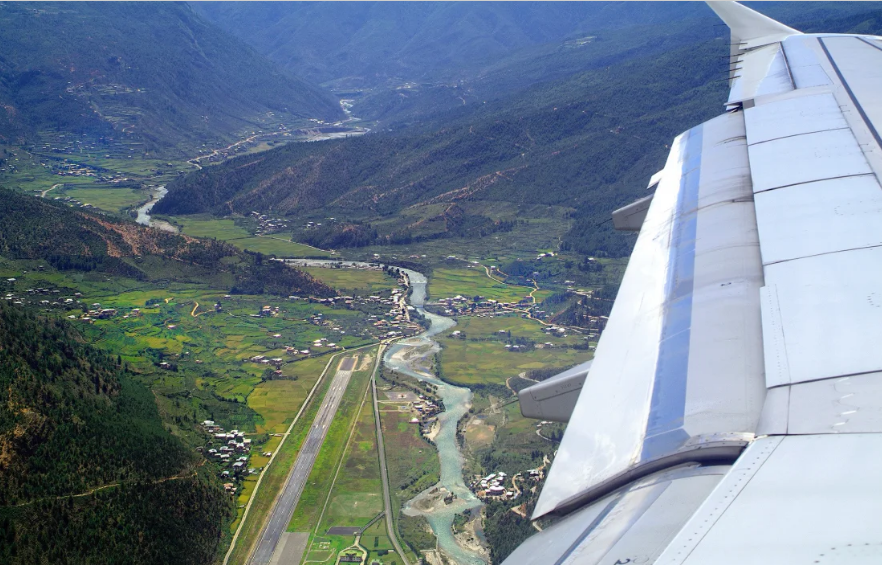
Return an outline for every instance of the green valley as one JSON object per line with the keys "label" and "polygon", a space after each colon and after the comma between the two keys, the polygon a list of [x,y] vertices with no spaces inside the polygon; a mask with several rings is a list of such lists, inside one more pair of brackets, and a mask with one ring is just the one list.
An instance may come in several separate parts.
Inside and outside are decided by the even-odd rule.
{"label": "green valley", "polygon": [[[649,194],[650,177],[664,167],[675,135],[723,112],[728,94],[730,35],[705,5],[696,3],[296,3],[0,2],[0,564],[106,563],[224,565],[498,565],[530,536],[555,524],[558,517],[530,518],[567,425],[523,417],[517,393],[592,358],[608,322],[637,235],[613,230],[611,212]],[[864,3],[770,3],[768,14],[806,31],[879,33],[882,11]]]}

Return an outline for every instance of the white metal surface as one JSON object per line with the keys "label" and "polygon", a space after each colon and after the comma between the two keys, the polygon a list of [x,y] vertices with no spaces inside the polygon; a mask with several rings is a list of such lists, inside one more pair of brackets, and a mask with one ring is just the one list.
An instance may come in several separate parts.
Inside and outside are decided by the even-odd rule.
{"label": "white metal surface", "polygon": [[550,378],[520,391],[518,395],[522,414],[526,417],[563,422],[568,422],[576,405],[580,392],[593,361],[589,360]]}
{"label": "white metal surface", "polygon": [[767,392],[762,414],[757,427],[757,436],[774,435],[782,435],[787,433],[789,414],[790,392],[791,386],[779,386],[781,387],[771,388]]}
{"label": "white metal surface", "polygon": [[797,434],[849,433],[876,432],[882,431],[882,372],[873,374],[834,378],[791,386],[789,405],[787,434]]}
{"label": "white metal surface", "polygon": [[872,173],[852,132],[848,129],[843,129],[801,135],[774,140],[749,146],[749,154],[754,193],[776,188],[815,181]]}
{"label": "white metal surface", "polygon": [[816,38],[803,35],[795,35],[787,38],[782,42],[788,65],[796,88],[801,89],[820,86],[833,85],[830,77],[821,65],[821,61],[824,56],[820,49]]}
{"label": "white metal surface", "polygon": [[788,98],[755,106],[744,111],[747,140],[749,145],[792,136],[837,129],[846,129],[848,125],[834,96],[829,93],[821,93],[812,95]]}
{"label": "white metal surface", "polygon": [[592,367],[533,516],[541,516],[581,498],[599,495],[623,478],[632,478],[659,460],[688,452],[742,445],[751,435],[758,420],[764,394],[761,333],[758,301],[762,277],[741,114],[727,114],[681,136],[675,143],[638,240],[608,324],[599,343]]}
{"label": "white metal surface", "polygon": [[729,26],[734,43],[740,43],[745,49],[780,41],[786,37],[800,32],[742,5],[733,2],[723,1],[707,2],[711,9]]}
{"label": "white metal surface", "polygon": [[738,58],[737,65],[741,67],[733,79],[728,100],[729,104],[753,99],[759,96],[785,92],[794,89],[787,67],[784,55],[779,44],[775,43],[745,53]]}
{"label": "white metal surface", "polygon": [[820,40],[829,53],[837,70],[842,76],[851,94],[860,107],[861,112],[876,131],[882,129],[882,98],[880,94],[882,90],[882,50],[856,37],[825,37]]}
{"label": "white metal surface", "polygon": [[652,194],[616,210],[612,214],[614,229],[626,231],[639,231],[644,221],[653,197]]}
{"label": "white metal surface", "polygon": [[[606,495],[604,484],[619,490],[546,530],[543,545],[531,545],[534,561],[509,559],[508,563],[664,563],[668,564],[819,563],[882,563],[882,495],[878,492],[882,468],[882,185],[882,139],[876,126],[882,123],[882,45],[878,38],[825,35],[804,36],[734,3],[711,6],[732,26],[733,51],[738,57],[729,108],[747,108],[693,129],[676,140],[638,241],[592,369],[533,517]],[[657,493],[627,494],[654,463],[685,462],[694,446],[752,438],[759,435],[656,560],[645,549],[666,543],[659,530],[640,530],[641,523],[678,514],[671,501],[695,501],[686,482]],[[573,528],[562,553],[550,550],[563,523]],[[577,515],[588,529],[577,532]]]}
{"label": "white metal surface", "polygon": [[878,496],[879,478],[882,474],[882,434],[818,435],[761,438],[753,443],[657,561],[657,565],[742,565],[748,563],[812,564],[826,563],[870,565],[882,562],[882,532],[877,519],[882,513],[882,497]]}
{"label": "white metal surface", "polygon": [[882,372],[862,375],[832,378],[769,389],[763,414],[757,430],[758,435],[848,433],[868,433],[882,431]]}
{"label": "white metal surface", "polygon": [[839,251],[882,245],[882,190],[874,174],[802,184],[760,193],[755,196],[756,215],[760,236],[763,263],[767,265],[778,262]]}
{"label": "white metal surface", "polygon": [[580,510],[531,537],[505,560],[506,565],[599,564],[612,565],[618,561],[625,561],[649,563],[656,558],[718,483],[729,467],[725,466],[699,467],[694,465],[670,470],[647,477]]}
{"label": "white metal surface", "polygon": [[[882,305],[882,248],[877,247],[815,256],[766,266],[766,285],[776,290],[788,370],[782,381],[794,383],[853,374],[882,371]],[[764,330],[767,313],[764,309]]]}

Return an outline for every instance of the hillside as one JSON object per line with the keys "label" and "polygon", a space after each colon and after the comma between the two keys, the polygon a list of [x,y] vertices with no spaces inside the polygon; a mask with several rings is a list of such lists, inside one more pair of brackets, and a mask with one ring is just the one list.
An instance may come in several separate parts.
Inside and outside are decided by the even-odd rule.
{"label": "hillside", "polygon": [[[332,2],[194,2],[194,10],[223,29],[245,41],[279,65],[330,88],[354,102],[353,114],[367,120],[379,120],[382,128],[406,126],[442,111],[504,97],[535,84],[560,79],[572,74],[613,65],[629,59],[663,53],[719,34],[718,20],[702,2],[395,2],[336,3]],[[762,12],[791,25],[840,17],[867,11],[867,5],[860,2],[762,2]]]}
{"label": "hillside", "polygon": [[243,252],[225,243],[176,235],[90,212],[72,209],[60,204],[0,189],[0,255],[13,259],[41,259],[61,270],[100,271],[142,280],[214,281],[236,293],[289,295],[298,292],[322,296],[334,295],[334,291],[304,272],[273,261],[264,260],[262,256]]}
{"label": "hillside", "polygon": [[91,347],[67,323],[38,317],[16,307],[0,303],[0,541],[0,560],[4,563],[70,562],[85,563],[211,563],[214,556],[223,524],[231,509],[219,483],[199,471],[198,458],[164,429],[151,393],[136,381],[116,361]]}
{"label": "hillside", "polygon": [[615,26],[634,18],[643,21],[671,21],[695,11],[687,2],[664,11],[641,5],[629,7],[627,19],[623,10],[607,3],[529,2],[480,2],[446,3],[442,2],[297,3],[254,2],[250,3],[201,2],[193,4],[195,10],[224,29],[247,41],[259,51],[287,68],[298,69],[301,74],[317,82],[332,81],[350,86],[369,87],[380,85],[389,80],[420,80],[461,77],[469,71],[521,48],[562,39],[591,27]]}
{"label": "hillside", "polygon": [[[255,156],[245,156],[216,167],[195,172],[171,184],[168,196],[155,207],[158,212],[172,214],[211,213],[220,216],[257,210],[324,223],[321,227],[295,232],[295,239],[320,247],[349,247],[403,243],[443,237],[480,237],[511,229],[526,214],[544,214],[533,205],[568,207],[573,227],[560,243],[560,248],[591,255],[622,257],[629,253],[631,238],[614,232],[608,221],[610,211],[643,195],[648,178],[664,164],[670,141],[681,132],[720,113],[727,92],[725,64],[728,36],[719,30],[706,30],[685,46],[669,40],[663,53],[638,54],[651,49],[648,44],[634,52],[621,51],[600,67],[531,86],[510,96],[468,105],[425,119],[431,96],[414,105],[419,114],[413,126],[401,130],[320,144],[290,145]],[[878,16],[866,11],[824,23],[837,31],[870,30],[878,27]],[[514,76],[515,64],[499,66],[500,76]],[[526,61],[536,67],[552,53]],[[800,24],[807,30],[818,21]],[[822,14],[827,5],[812,8]],[[497,203],[521,206],[514,210]]]}
{"label": "hillside", "polygon": [[381,222],[378,236],[388,241],[402,241],[430,229],[432,223],[445,235],[450,223],[444,216],[450,204],[469,205],[471,225],[517,219],[517,215],[499,218],[493,215],[494,202],[569,207],[591,227],[572,232],[567,241],[582,252],[622,256],[629,252],[628,240],[613,233],[609,226],[594,227],[607,220],[609,211],[643,193],[648,177],[662,166],[670,140],[685,128],[718,113],[725,96],[725,83],[715,81],[723,72],[718,56],[726,51],[724,42],[714,40],[662,55],[626,62],[616,67],[582,73],[562,81],[537,86],[513,97],[452,115],[445,126],[438,122],[418,133],[379,134],[316,145],[290,145],[255,156],[246,156],[190,175],[170,185],[169,195],[155,207],[163,213],[182,214],[209,211],[218,215],[256,210],[307,217],[334,216],[342,223],[338,231],[369,230],[345,222]]}
{"label": "hillside", "polygon": [[86,136],[87,141],[100,144],[119,143],[129,144],[135,154],[193,155],[193,148],[224,140],[241,130],[310,117],[333,118],[342,114],[335,100],[321,90],[276,67],[250,47],[203,20],[184,3],[20,3],[0,3],[0,107],[0,143],[54,143],[60,135]]}

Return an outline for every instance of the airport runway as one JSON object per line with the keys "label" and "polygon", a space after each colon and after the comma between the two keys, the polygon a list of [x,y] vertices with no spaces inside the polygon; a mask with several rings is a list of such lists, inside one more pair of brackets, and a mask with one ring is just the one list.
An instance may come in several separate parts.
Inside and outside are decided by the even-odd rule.
{"label": "airport runway", "polygon": [[251,561],[251,565],[269,565],[281,536],[287,528],[328,430],[349,382],[357,358],[346,357],[341,362],[298,455],[283,490],[274,507],[272,513]]}

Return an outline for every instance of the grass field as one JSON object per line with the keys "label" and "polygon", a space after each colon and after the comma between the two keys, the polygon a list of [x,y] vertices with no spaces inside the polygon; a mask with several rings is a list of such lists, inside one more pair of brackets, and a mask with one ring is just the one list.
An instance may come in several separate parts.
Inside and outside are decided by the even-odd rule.
{"label": "grass field", "polygon": [[[115,212],[132,207],[149,199],[149,194],[145,191],[126,188],[64,188],[63,195],[72,197],[85,204],[90,204],[104,210]],[[56,191],[47,194],[47,198],[52,198]]]}
{"label": "grass field", "polygon": [[[353,536],[333,536],[327,534],[328,529],[335,526],[363,527],[383,511],[382,490],[376,441],[373,405],[369,391],[360,405],[357,419],[352,423],[351,434],[347,440],[343,457],[334,473],[333,487],[323,498],[322,516],[313,533],[313,545],[307,560],[318,563],[334,563],[338,552],[353,543]],[[384,519],[380,519],[369,528],[361,539],[361,544],[369,553],[368,563],[375,561],[384,565],[400,562],[387,535]]]}
{"label": "grass field", "polygon": [[529,294],[533,288],[513,285],[508,285],[495,281],[488,277],[482,266],[477,265],[472,268],[455,269],[443,268],[435,269],[429,279],[428,290],[430,297],[434,300],[462,295],[469,298],[479,296],[503,302],[518,302]]}
{"label": "grass field", "polygon": [[[229,562],[233,564],[244,564],[253,547],[257,543],[264,520],[268,517],[277,496],[284,483],[321,403],[321,400],[327,392],[332,379],[327,374],[319,385],[312,399],[288,438],[277,454],[275,460],[264,472],[262,483],[254,498],[249,516],[238,538]],[[329,374],[340,359],[333,359]],[[239,518],[231,526],[232,531],[237,527]]]}
{"label": "grass field", "polygon": [[328,497],[323,519],[317,529],[319,534],[334,526],[351,526],[362,527],[383,510],[382,490],[377,449],[373,407],[369,393],[365,398],[365,402],[359,406],[359,414],[336,477],[333,488]]}
{"label": "grass field", "polygon": [[174,222],[179,226],[182,232],[193,237],[210,238],[221,240],[226,240],[250,237],[252,234],[243,227],[237,225],[233,219],[221,219],[199,216],[180,216],[174,218]]}
{"label": "grass field", "polygon": [[[315,462],[292,518],[287,531],[295,531],[299,532],[314,531],[318,528],[323,508],[336,472],[337,467],[342,458],[362,403],[365,399],[373,366],[366,369],[353,372],[348,387],[344,393],[335,417],[329,426],[325,440]],[[370,349],[371,355],[376,355],[376,349]]]}
{"label": "grass field", "polygon": [[280,257],[326,257],[330,255],[326,252],[303,244],[290,241],[290,233],[261,236],[256,236],[243,226],[243,222],[227,218],[221,219],[203,216],[177,216],[172,218],[174,223],[178,225],[183,233],[196,237],[211,238],[226,241],[238,248]]}
{"label": "grass field", "polygon": [[349,291],[353,294],[362,296],[375,294],[381,291],[387,291],[397,288],[397,281],[381,271],[356,269],[342,269],[314,267],[308,267],[303,269],[316,278],[337,289]]}
{"label": "grass field", "polygon": [[281,239],[280,236],[271,236],[267,235],[228,240],[229,243],[241,249],[246,249],[250,251],[259,252],[268,255],[275,255],[281,258],[312,257],[330,257],[329,253],[319,249],[303,244],[290,241],[285,239]]}
{"label": "grass field", "polygon": [[[463,339],[441,335],[436,338],[442,346],[441,363],[444,380],[468,386],[487,384],[504,384],[507,378],[517,376],[520,372],[550,367],[568,367],[590,359],[594,353],[584,349],[572,349],[574,345],[586,343],[584,337],[575,334],[565,337],[553,337],[542,331],[543,326],[538,322],[518,317],[496,317],[492,318],[460,317],[456,329],[467,336]],[[552,343],[553,347],[536,348],[528,351],[513,351],[504,347],[520,339],[540,344]]]}

